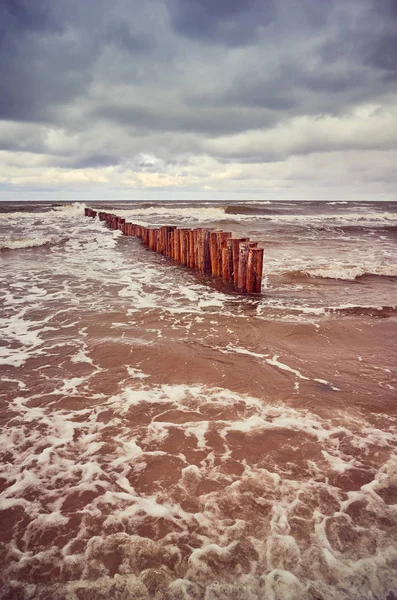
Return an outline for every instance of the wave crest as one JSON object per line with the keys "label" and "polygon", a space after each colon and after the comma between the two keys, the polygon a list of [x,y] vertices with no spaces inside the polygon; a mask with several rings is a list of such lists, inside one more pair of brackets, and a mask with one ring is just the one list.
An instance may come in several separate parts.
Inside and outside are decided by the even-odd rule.
{"label": "wave crest", "polygon": [[65,240],[55,236],[50,237],[40,237],[34,238],[20,239],[6,238],[0,241],[0,251],[12,250],[16,250],[39,247],[56,245],[63,242]]}
{"label": "wave crest", "polygon": [[336,265],[330,265],[330,266],[313,269],[299,270],[291,271],[284,274],[295,280],[297,279],[316,278],[342,280],[349,281],[353,281],[365,276],[388,277],[397,277],[397,265],[376,265],[372,266]]}

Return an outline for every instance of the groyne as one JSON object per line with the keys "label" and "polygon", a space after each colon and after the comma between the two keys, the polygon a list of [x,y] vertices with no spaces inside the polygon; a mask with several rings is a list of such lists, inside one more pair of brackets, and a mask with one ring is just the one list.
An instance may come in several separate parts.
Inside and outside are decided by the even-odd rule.
{"label": "groyne", "polygon": [[106,223],[109,228],[122,231],[123,235],[139,237],[148,248],[173,260],[178,263],[203,273],[222,278],[226,282],[233,284],[235,289],[243,293],[253,294],[261,292],[264,248],[258,248],[257,243],[251,241],[247,238],[233,238],[231,232],[200,227],[195,229],[187,228],[179,228],[175,226],[148,227],[128,222],[114,214],[105,212],[98,212],[90,208],[85,208],[85,216],[93,218],[98,216],[99,220]]}

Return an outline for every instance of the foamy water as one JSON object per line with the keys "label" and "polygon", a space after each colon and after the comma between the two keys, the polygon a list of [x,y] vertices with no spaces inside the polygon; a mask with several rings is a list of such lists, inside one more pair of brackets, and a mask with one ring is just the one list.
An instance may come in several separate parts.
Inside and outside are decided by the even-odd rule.
{"label": "foamy water", "polygon": [[[0,498],[2,571],[2,598],[79,599],[103,598],[188,599],[390,599],[397,588],[397,425],[395,400],[397,391],[395,233],[380,224],[397,225],[394,206],[370,206],[365,217],[365,206],[342,205],[327,209],[344,211],[325,220],[338,222],[334,229],[320,230],[325,206],[297,207],[297,217],[226,214],[223,206],[116,206],[113,211],[143,223],[208,225],[231,230],[265,243],[265,281],[261,297],[247,298],[147,250],[138,239],[124,237],[95,220],[84,218],[82,203],[38,212],[2,213],[0,220],[0,297],[1,451]],[[350,213],[349,227],[368,223],[362,231],[338,229]],[[288,203],[274,210],[292,211]]]}

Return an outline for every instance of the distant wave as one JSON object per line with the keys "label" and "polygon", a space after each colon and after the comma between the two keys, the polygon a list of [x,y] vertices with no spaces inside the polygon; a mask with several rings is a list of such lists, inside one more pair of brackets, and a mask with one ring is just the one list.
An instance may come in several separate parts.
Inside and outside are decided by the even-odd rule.
{"label": "distant wave", "polygon": [[170,222],[188,222],[192,221],[209,222],[218,221],[223,218],[225,214],[223,208],[217,207],[199,207],[192,205],[191,207],[179,208],[181,207],[149,205],[146,202],[146,206],[135,207],[132,209],[118,210],[117,215],[142,222],[142,220],[159,223]]}
{"label": "distant wave", "polygon": [[397,235],[397,225],[388,225],[383,223],[371,226],[372,225],[339,225],[337,224],[335,225],[327,223],[327,226],[321,225],[316,227],[317,231],[328,231],[351,234],[359,234],[367,231],[370,229],[376,230],[377,234],[393,234]]}
{"label": "distant wave", "polygon": [[274,208],[264,208],[260,206],[251,204],[245,205],[228,205],[223,211],[227,214],[239,215],[237,214],[254,215],[268,214],[271,215],[278,214],[282,211],[275,210]]}
{"label": "distant wave", "polygon": [[0,251],[16,250],[39,247],[56,245],[64,242],[66,238],[61,238],[53,236],[51,237],[42,237],[22,239],[11,239],[13,238],[0,239]]}
{"label": "distant wave", "polygon": [[84,209],[87,205],[83,202],[76,202],[72,203],[66,203],[62,205],[53,208],[53,212],[63,215],[68,216],[80,216],[84,214]]}
{"label": "distant wave", "polygon": [[375,317],[382,318],[386,318],[397,314],[397,306],[367,306],[349,305],[344,306],[328,308],[326,312],[331,313],[337,313],[341,315],[355,315]]}
{"label": "distant wave", "polygon": [[388,277],[397,277],[397,265],[385,265],[363,266],[335,265],[331,265],[328,267],[314,269],[298,270],[287,272],[284,274],[295,280],[301,279],[314,278],[333,279],[338,280],[353,281],[365,276]]}

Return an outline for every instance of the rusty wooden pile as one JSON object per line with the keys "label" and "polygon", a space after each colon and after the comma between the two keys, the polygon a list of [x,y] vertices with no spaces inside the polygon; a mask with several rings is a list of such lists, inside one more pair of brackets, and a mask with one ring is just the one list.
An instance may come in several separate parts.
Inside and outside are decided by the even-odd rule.
{"label": "rusty wooden pile", "polygon": [[94,218],[98,215],[99,220],[104,222],[112,229],[119,229],[124,235],[139,237],[148,248],[173,260],[178,263],[206,274],[211,274],[233,284],[238,291],[246,293],[260,293],[261,289],[263,264],[263,248],[257,248],[257,242],[252,242],[247,238],[233,238],[231,233],[202,227],[194,229],[171,226],[163,226],[156,228],[147,227],[128,222],[114,214],[103,212],[98,212],[89,208],[85,208],[85,216]]}

